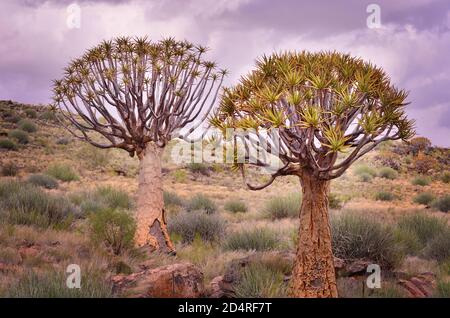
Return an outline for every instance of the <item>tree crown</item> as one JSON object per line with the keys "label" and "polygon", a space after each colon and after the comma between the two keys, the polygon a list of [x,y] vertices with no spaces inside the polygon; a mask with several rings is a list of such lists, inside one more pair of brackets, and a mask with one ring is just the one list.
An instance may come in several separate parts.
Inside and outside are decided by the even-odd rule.
{"label": "tree crown", "polygon": [[[326,52],[312,53],[303,51],[279,53],[268,56],[262,56],[256,63],[256,68],[247,75],[242,77],[236,86],[224,89],[218,113],[210,120],[213,125],[223,130],[230,128],[253,129],[257,136],[262,129],[268,132],[269,140],[275,142],[274,138],[279,138],[280,150],[279,157],[285,166],[273,175],[296,174],[306,169],[321,179],[331,179],[340,176],[353,162],[385,140],[408,139],[414,134],[412,121],[407,119],[404,109],[406,105],[407,92],[398,89],[392,85],[389,78],[382,69],[360,59],[336,52]],[[346,154],[342,160],[338,160],[338,153]],[[269,133],[277,127],[276,136]],[[265,166],[263,162],[256,161],[257,165]]]}
{"label": "tree crown", "polygon": [[215,101],[226,70],[217,70],[216,63],[204,60],[203,56],[207,49],[201,46],[196,46],[186,41],[177,41],[171,38],[152,43],[146,38],[133,38],[121,37],[110,41],[105,41],[88,51],[80,58],[73,60],[65,70],[65,76],[60,80],[54,81],[54,100],[68,124],[64,125],[77,137],[87,141],[98,147],[105,148],[117,147],[127,150],[131,155],[140,154],[148,142],[153,142],[162,148],[171,139],[173,134],[183,128],[188,131],[177,137],[186,138],[206,119]]}

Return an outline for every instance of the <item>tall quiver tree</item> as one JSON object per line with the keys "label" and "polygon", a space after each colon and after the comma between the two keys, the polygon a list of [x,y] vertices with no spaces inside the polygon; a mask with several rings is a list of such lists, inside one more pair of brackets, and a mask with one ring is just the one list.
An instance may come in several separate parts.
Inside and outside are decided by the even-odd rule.
{"label": "tall quiver tree", "polygon": [[[237,163],[249,188],[255,190],[266,188],[279,176],[294,175],[299,177],[303,195],[303,200],[299,214],[300,222],[297,254],[290,285],[292,297],[337,297],[336,281],[333,260],[328,208],[328,198],[331,180],[340,176],[358,159],[385,140],[407,139],[413,135],[413,122],[406,118],[404,110],[407,93],[392,86],[388,76],[380,69],[371,64],[344,54],[327,52],[315,53],[302,52],[277,54],[257,60],[256,69],[242,78],[236,86],[225,89],[217,116],[211,119],[211,123],[224,131],[234,128],[245,129],[252,128],[255,136],[247,135],[243,140],[246,151],[253,147],[261,153],[278,144],[280,168],[273,172],[271,179],[266,184],[253,185],[246,180],[246,170],[249,166],[241,162]],[[255,165],[264,167],[269,164],[260,158],[251,158],[247,152],[246,157]],[[256,142],[258,136],[270,141],[263,150]]]}
{"label": "tall quiver tree", "polygon": [[163,149],[172,138],[186,138],[202,124],[213,106],[226,71],[217,70],[215,63],[203,60],[206,48],[186,42],[180,42],[170,38],[154,43],[144,38],[118,38],[111,41],[106,41],[86,52],[82,57],[71,62],[65,70],[64,78],[54,82],[54,100],[64,119],[61,123],[75,136],[99,148],[120,148],[126,150],[132,156],[137,155],[140,161],[139,182],[137,197],[137,220],[136,245],[141,246],[148,246],[159,251],[171,253],[174,249],[167,231],[164,210],[161,168],[161,157]]}

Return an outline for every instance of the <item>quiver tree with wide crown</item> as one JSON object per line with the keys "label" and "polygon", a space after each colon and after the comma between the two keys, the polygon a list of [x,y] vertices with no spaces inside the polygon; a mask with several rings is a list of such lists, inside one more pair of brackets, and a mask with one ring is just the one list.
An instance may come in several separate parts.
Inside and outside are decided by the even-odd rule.
{"label": "quiver tree with wide crown", "polygon": [[214,103],[226,72],[216,68],[216,64],[203,59],[206,48],[184,41],[180,42],[170,38],[155,43],[143,38],[132,39],[124,37],[104,42],[86,52],[82,57],[71,62],[65,70],[64,79],[54,81],[54,101],[61,113],[62,123],[74,136],[100,148],[120,148],[126,150],[132,156],[137,155],[140,161],[139,184],[137,199],[137,223],[136,242],[138,246],[148,245],[154,249],[164,252],[173,252],[174,248],[167,231],[164,213],[161,167],[161,158],[162,150],[172,138],[186,138],[201,125],[208,115]]}
{"label": "quiver tree with wide crown", "polygon": [[[257,61],[256,68],[246,76],[235,86],[224,90],[219,111],[209,122],[224,132],[230,129],[250,129],[250,133],[240,139],[246,148],[245,162],[236,161],[236,167],[240,168],[246,184],[250,189],[257,190],[268,186],[279,176],[294,175],[299,177],[303,195],[303,200],[299,214],[300,222],[297,256],[290,285],[291,294],[296,297],[336,297],[337,293],[332,251],[328,206],[330,180],[339,177],[358,159],[384,141],[410,138],[413,134],[413,122],[407,119],[404,110],[406,104],[407,93],[394,87],[382,69],[360,59],[334,52],[311,53],[307,52],[288,52],[263,57]],[[247,180],[246,171],[248,161],[257,166],[270,168],[263,154],[276,147],[281,164],[278,169],[272,171],[270,181],[261,185],[253,185]],[[250,153],[262,153],[263,157],[251,158]],[[267,143],[264,150],[259,141],[262,137]]]}

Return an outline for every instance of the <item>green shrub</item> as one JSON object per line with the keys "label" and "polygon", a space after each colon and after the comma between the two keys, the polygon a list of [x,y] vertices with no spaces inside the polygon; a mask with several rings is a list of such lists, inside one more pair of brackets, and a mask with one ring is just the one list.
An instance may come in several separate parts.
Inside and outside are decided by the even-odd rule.
{"label": "green shrub", "polygon": [[37,131],[37,127],[32,121],[25,119],[23,119],[18,122],[18,128],[21,130],[25,131],[29,133],[32,133]]}
{"label": "green shrub", "polygon": [[177,169],[171,173],[173,176],[176,182],[184,183],[186,181],[187,177],[186,171],[184,170]]}
{"label": "green shrub", "polygon": [[48,189],[57,189],[58,187],[58,183],[56,179],[50,176],[42,174],[32,174],[34,175],[30,175],[27,179],[27,182],[32,184],[38,186]]}
{"label": "green shrub", "polygon": [[446,195],[439,198],[432,202],[432,206],[433,208],[442,212],[446,212],[450,211],[450,195]]}
{"label": "green shrub", "polygon": [[217,208],[216,203],[206,196],[202,194],[196,194],[190,201],[187,206],[187,210],[190,211],[197,211],[202,210],[209,214],[216,212]]}
{"label": "green shrub", "polygon": [[442,232],[446,230],[447,226],[443,220],[436,217],[430,216],[423,213],[416,213],[409,215],[405,216],[400,219],[397,225],[399,229],[412,233],[417,237],[422,247],[424,247],[429,241],[433,239],[435,235]]}
{"label": "green shrub", "polygon": [[78,212],[75,206],[67,199],[63,196],[49,194],[30,184],[9,180],[0,183],[0,205],[1,215],[0,219],[10,224],[34,225],[41,227],[65,228],[69,225]]}
{"label": "green shrub", "polygon": [[70,138],[64,137],[60,137],[62,138],[57,139],[56,144],[61,145],[66,145],[70,143]]}
{"label": "green shrub", "polygon": [[441,181],[445,183],[450,183],[450,172],[445,172],[441,177]]}
{"label": "green shrub", "polygon": [[1,171],[1,175],[4,176],[16,176],[19,170],[18,166],[11,162],[8,162],[3,165],[2,166]]}
{"label": "green shrub", "polygon": [[431,203],[434,199],[435,201],[435,196],[431,193],[427,192],[423,192],[414,197],[414,203],[430,206]]}
{"label": "green shrub", "polygon": [[375,194],[375,199],[379,201],[393,201],[395,198],[394,194],[390,193],[392,192],[382,191],[380,191]]}
{"label": "green shrub", "polygon": [[184,204],[184,202],[182,198],[177,195],[177,194],[172,192],[164,191],[163,193],[163,197],[165,206],[183,206]]}
{"label": "green shrub", "polygon": [[89,216],[90,231],[91,237],[94,241],[104,244],[106,247],[110,248],[115,255],[119,255],[126,249],[132,248],[133,246],[134,235],[136,230],[136,223],[131,214],[124,210],[104,209],[91,214]]}
{"label": "green shrub", "polygon": [[227,211],[235,213],[242,212],[246,212],[248,211],[248,207],[247,206],[244,202],[237,200],[230,200],[225,203],[224,208]]}
{"label": "green shrub", "polygon": [[244,230],[237,232],[232,233],[228,236],[227,240],[224,245],[224,248],[228,250],[246,250],[265,251],[272,250],[276,249],[279,245],[279,241],[277,233],[269,229],[265,228],[253,228],[255,229]]}
{"label": "green shrub", "polygon": [[423,243],[420,240],[415,232],[409,229],[400,228],[395,226],[394,230],[395,240],[401,249],[404,254],[413,255],[419,255],[421,251],[424,247]]}
{"label": "green shrub", "polygon": [[46,111],[39,115],[39,119],[41,120],[48,121],[57,121],[57,117],[55,112],[53,111]]}
{"label": "green shrub", "polygon": [[52,164],[47,170],[47,174],[59,180],[67,182],[79,180],[79,176],[77,174],[70,166],[63,164]]}
{"label": "green shrub", "polygon": [[12,139],[15,139],[18,143],[22,144],[26,144],[29,142],[29,138],[28,133],[22,130],[13,130],[8,133],[8,137]]}
{"label": "green shrub", "polygon": [[96,193],[101,199],[105,201],[110,209],[131,209],[133,205],[132,201],[128,193],[124,191],[115,189],[110,186],[104,186],[97,188]]}
{"label": "green shrub", "polygon": [[104,187],[99,187],[94,191],[74,193],[70,196],[72,202],[80,207],[84,215],[85,214],[94,213],[107,209],[121,209],[125,210],[133,208],[133,203],[130,197],[127,192],[120,190],[114,188],[110,186],[102,186]]}
{"label": "green shrub", "polygon": [[171,234],[176,234],[180,236],[183,243],[192,243],[197,235],[204,241],[211,242],[216,242],[223,238],[225,231],[225,222],[219,215],[208,215],[200,211],[196,211],[188,213],[180,213],[168,221],[168,229]]}
{"label": "green shrub", "polygon": [[342,208],[343,204],[342,200],[341,199],[338,195],[334,193],[330,193],[329,198],[329,208],[334,209],[338,209]]}
{"label": "green shrub", "polygon": [[398,174],[395,170],[389,167],[382,167],[379,171],[378,176],[379,174],[379,177],[391,180],[393,180],[397,178]]}
{"label": "green shrub", "polygon": [[417,177],[416,177],[412,180],[412,184],[414,185],[425,186],[430,184],[431,183],[431,179],[429,177],[419,176]]}
{"label": "green shrub", "polygon": [[284,277],[283,273],[267,267],[259,263],[252,263],[244,268],[239,281],[234,288],[237,298],[261,298],[286,297],[286,288],[284,282]]}
{"label": "green shrub", "polygon": [[437,282],[437,286],[435,290],[434,297],[443,298],[450,298],[450,282],[442,281],[444,280],[440,280]]}
{"label": "green shrub", "polygon": [[203,163],[190,163],[185,167],[188,169],[193,173],[197,173],[209,176],[210,171],[210,167],[207,165]]}
{"label": "green shrub", "polygon": [[361,165],[356,166],[354,171],[356,175],[360,176],[364,174],[367,174],[371,176],[371,177],[375,177],[377,174],[375,169],[366,165],[363,164]]}
{"label": "green shrub", "polygon": [[450,258],[450,228],[440,233],[436,233],[433,239],[429,241],[424,251],[424,255],[428,258],[437,260],[438,262],[442,262]]}
{"label": "green shrub", "polygon": [[344,213],[339,217],[333,218],[331,223],[332,227],[332,233],[333,251],[335,256],[347,260],[367,259],[375,262],[381,266],[385,266],[389,268],[395,267],[401,261],[402,257],[401,250],[396,246],[394,233],[391,229],[365,216],[353,213]]}
{"label": "green shrub", "polygon": [[293,193],[286,196],[275,197],[269,200],[264,208],[264,212],[266,216],[272,219],[292,218],[296,218],[298,217],[301,205],[301,195],[298,193]]}
{"label": "green shrub", "polygon": [[13,150],[17,150],[18,147],[17,146],[14,142],[8,139],[0,139],[0,148],[2,149]]}
{"label": "green shrub", "polygon": [[87,162],[88,166],[93,168],[104,167],[109,163],[110,153],[109,149],[101,149],[89,144],[85,144],[87,145],[82,146],[78,152],[78,157]]}
{"label": "green shrub", "polygon": [[9,115],[4,118],[6,122],[14,123],[18,123],[22,118],[19,116],[14,114],[10,114],[12,115]]}
{"label": "green shrub", "polygon": [[362,182],[370,182],[373,178],[373,176],[371,174],[367,173],[361,173],[359,176],[359,180]]}
{"label": "green shrub", "polygon": [[37,118],[37,112],[33,109],[26,109],[25,112],[26,116],[30,118]]}
{"label": "green shrub", "polygon": [[105,277],[104,273],[98,270],[90,269],[86,271],[83,267],[82,271],[81,288],[68,288],[66,284],[67,276],[64,270],[57,271],[53,270],[42,272],[29,271],[24,273],[17,282],[7,289],[6,293],[0,296],[11,298],[101,298],[112,297],[112,285]]}

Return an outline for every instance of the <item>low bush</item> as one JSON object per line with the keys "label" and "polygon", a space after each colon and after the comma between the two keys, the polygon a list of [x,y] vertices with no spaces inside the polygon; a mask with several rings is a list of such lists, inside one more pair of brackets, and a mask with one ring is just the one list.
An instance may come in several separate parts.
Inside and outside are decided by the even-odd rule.
{"label": "low bush", "polygon": [[224,208],[227,211],[234,213],[243,212],[247,212],[248,210],[248,209],[247,205],[243,202],[239,200],[230,200],[225,203]]}
{"label": "low bush", "polygon": [[41,120],[48,121],[56,121],[57,119],[56,113],[53,111],[46,111],[39,115],[39,119]]}
{"label": "low bush", "polygon": [[365,216],[354,213],[347,212],[336,218],[333,218],[331,223],[332,229],[332,241],[334,255],[345,260],[367,259],[375,262],[381,266],[392,268],[399,264],[402,258],[401,251],[396,244],[394,233],[391,229]]}
{"label": "low bush", "polygon": [[435,235],[442,232],[446,230],[447,226],[443,220],[436,217],[430,216],[423,213],[417,213],[409,215],[403,217],[398,221],[397,225],[399,229],[414,234],[417,238],[420,243],[421,247],[424,247],[429,241],[433,239]]}
{"label": "low bush", "polygon": [[25,119],[23,119],[18,122],[18,128],[21,130],[25,131],[29,133],[33,133],[37,131],[37,127],[32,121]]}
{"label": "low bush", "polygon": [[12,123],[17,123],[23,119],[19,116],[15,114],[12,114],[7,116],[3,119],[7,122]]}
{"label": "low bush", "polygon": [[383,167],[379,169],[378,175],[379,177],[391,180],[393,180],[397,178],[398,174],[395,170],[389,167]]}
{"label": "low bush", "polygon": [[395,198],[394,194],[390,192],[386,191],[380,191],[375,194],[375,199],[379,201],[393,201]]}
{"label": "low bush", "polygon": [[450,172],[445,172],[441,177],[441,181],[445,183],[450,183]]}
{"label": "low bush", "polygon": [[228,236],[227,240],[224,245],[224,248],[228,250],[246,250],[265,251],[272,250],[276,249],[279,245],[279,241],[277,233],[269,229],[265,228],[256,228],[254,229],[244,230],[232,233]]}
{"label": "low bush", "polygon": [[361,173],[359,176],[359,180],[362,182],[370,182],[373,178],[373,176],[371,174],[367,173]]}
{"label": "low bush", "polygon": [[202,194],[196,194],[190,201],[187,206],[187,210],[190,211],[198,211],[202,210],[209,214],[216,212],[217,208],[215,202],[208,197]]}
{"label": "low bush", "polygon": [[192,243],[197,235],[204,241],[211,242],[216,242],[221,240],[225,233],[225,222],[219,215],[208,215],[201,211],[196,211],[188,213],[180,213],[168,221],[168,229],[170,233],[179,235],[183,243]]}
{"label": "low bush", "polygon": [[29,142],[29,138],[28,133],[22,130],[19,130],[15,129],[17,130],[12,130],[8,133],[8,137],[12,139],[15,139],[18,143],[22,144],[26,144]]}
{"label": "low bush", "polygon": [[415,177],[411,182],[413,185],[426,186],[430,184],[431,183],[431,179],[429,177],[419,176],[417,177]]}
{"label": "low bush", "polygon": [[163,193],[164,205],[167,206],[183,206],[184,204],[184,203],[183,199],[173,192],[164,191]]}
{"label": "low bush", "polygon": [[186,167],[187,169],[193,173],[198,173],[204,175],[209,176],[210,172],[210,168],[207,164],[201,163],[189,163]]}
{"label": "low bush", "polygon": [[136,229],[136,223],[131,214],[124,210],[104,209],[89,215],[90,232],[92,240],[103,244],[112,251],[115,255],[119,255],[125,250],[133,247],[133,241]]}
{"label": "low bush", "polygon": [[427,192],[423,192],[414,197],[413,202],[414,200],[414,203],[430,206],[431,203],[434,199],[435,201],[435,196],[431,193]]}
{"label": "low bush", "polygon": [[32,174],[34,175],[30,175],[27,179],[27,182],[32,184],[38,186],[48,189],[57,189],[58,187],[58,183],[56,179],[50,176],[42,174]]}
{"label": "low bush", "polygon": [[450,195],[445,195],[441,197],[432,202],[432,207],[437,210],[442,212],[446,212],[450,211]]}
{"label": "low bush", "polygon": [[274,219],[291,218],[296,218],[298,217],[301,205],[301,195],[298,193],[292,193],[292,194],[285,196],[274,197],[268,201],[264,209],[264,212],[268,218]]}
{"label": "low bush", "polygon": [[439,298],[450,298],[450,282],[441,280],[440,279],[437,283],[437,285],[433,296]]}
{"label": "low bush", "polygon": [[0,208],[1,220],[7,223],[11,224],[34,225],[40,227],[66,228],[77,214],[77,209],[70,201],[63,196],[49,194],[30,184],[11,180],[0,182]]}
{"label": "low bush", "polygon": [[64,270],[58,271],[54,270],[42,272],[30,271],[24,273],[19,280],[10,286],[2,297],[13,298],[101,298],[112,297],[112,286],[103,273],[99,270],[87,270],[82,271],[81,288],[68,288],[66,284],[67,277]]}
{"label": "low bush", "polygon": [[12,141],[8,139],[0,139],[0,149],[15,150],[19,149],[18,148],[16,144]]}
{"label": "low bush", "polygon": [[26,116],[30,118],[37,118],[37,114],[36,110],[32,109],[26,109],[25,112]]}
{"label": "low bush", "polygon": [[424,255],[428,258],[437,260],[438,262],[442,262],[450,258],[450,228],[440,233],[437,233],[432,240],[429,241],[424,251]]}
{"label": "low bush", "polygon": [[360,176],[364,174],[367,174],[373,177],[374,177],[377,175],[376,170],[372,167],[363,164],[356,166],[354,171],[356,175]]}
{"label": "low bush", "polygon": [[1,168],[1,175],[4,176],[16,176],[19,170],[18,166],[12,162],[8,162],[4,164],[3,164]]}
{"label": "low bush", "polygon": [[341,209],[343,205],[342,199],[336,194],[334,193],[330,193],[329,198],[329,208],[334,209]]}
{"label": "low bush", "polygon": [[252,263],[246,266],[241,274],[239,282],[234,287],[237,298],[261,298],[286,297],[286,287],[284,281],[284,276],[282,272],[271,269],[259,263]]}
{"label": "low bush", "polygon": [[133,203],[130,197],[127,192],[114,188],[110,186],[105,186],[99,187],[94,191],[73,193],[70,197],[72,202],[80,207],[84,215],[91,213],[96,213],[102,210],[109,209],[117,209],[128,210],[133,208]]}
{"label": "low bush", "polygon": [[75,171],[69,165],[63,164],[54,164],[47,168],[47,174],[59,180],[66,182],[74,181],[78,181],[79,177]]}
{"label": "low bush", "polygon": [[57,138],[56,144],[61,145],[66,145],[70,143],[70,139],[66,137],[62,137],[58,139]]}
{"label": "low bush", "polygon": [[89,167],[93,168],[104,167],[109,163],[110,153],[109,149],[103,149],[95,147],[89,144],[86,144],[80,148],[77,154],[79,158],[85,161]]}

